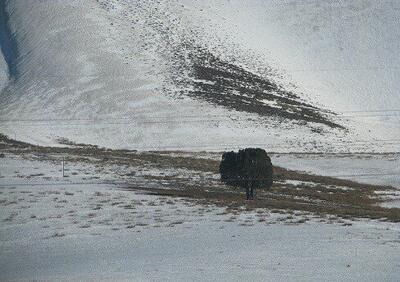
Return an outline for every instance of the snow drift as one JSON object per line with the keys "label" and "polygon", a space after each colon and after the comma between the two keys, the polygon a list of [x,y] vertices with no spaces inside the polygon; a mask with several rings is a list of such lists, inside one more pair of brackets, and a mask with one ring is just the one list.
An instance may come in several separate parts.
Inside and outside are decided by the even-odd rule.
{"label": "snow drift", "polygon": [[[399,144],[387,142],[400,137],[398,118],[395,114],[360,120],[336,115],[342,111],[400,109],[400,100],[396,90],[396,79],[399,75],[397,50],[399,34],[397,26],[400,5],[394,1],[354,1],[350,3],[310,1],[287,2],[277,1],[136,1],[130,0],[54,1],[12,0],[3,2],[2,38],[3,58],[0,62],[1,99],[0,104],[1,132],[21,140],[42,144],[56,144],[61,138],[115,148],[215,150],[253,145],[272,151],[346,151],[372,150],[387,151],[399,150]],[[16,51],[10,55],[7,46]]]}

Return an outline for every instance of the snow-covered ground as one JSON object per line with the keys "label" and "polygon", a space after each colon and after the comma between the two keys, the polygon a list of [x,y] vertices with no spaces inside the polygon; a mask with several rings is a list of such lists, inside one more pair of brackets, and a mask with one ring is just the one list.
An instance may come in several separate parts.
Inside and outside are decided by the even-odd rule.
{"label": "snow-covered ground", "polygon": [[[240,226],[236,223],[212,222],[218,218],[211,216],[210,221],[202,221],[195,224],[187,223],[167,228],[148,228],[139,233],[128,229],[106,232],[100,235],[92,234],[88,231],[61,237],[37,238],[22,233],[19,241],[15,236],[21,228],[9,228],[2,236],[10,236],[14,238],[2,243],[2,253],[8,255],[0,263],[2,279],[30,281],[34,279],[41,280],[74,281],[90,280],[103,281],[188,281],[235,281],[240,280],[267,281],[397,281],[400,269],[398,263],[399,241],[398,230],[379,226],[364,224],[348,227],[315,223],[294,226],[281,224],[277,225],[256,224],[252,226]],[[41,226],[36,226],[32,231],[43,232]]]}
{"label": "snow-covered ground", "polygon": [[319,175],[332,176],[344,179],[348,179],[363,183],[393,186],[400,189],[400,154],[378,155],[330,155],[294,154],[274,154],[272,157],[274,164],[295,170],[302,171]]}
{"label": "snow-covered ground", "polygon": [[[0,279],[6,281],[80,281],[84,280],[169,281],[227,281],[240,280],[263,281],[267,280],[284,281],[397,281],[400,271],[398,256],[400,248],[400,229],[398,224],[372,221],[349,221],[330,217],[320,218],[307,213],[286,214],[269,210],[243,211],[234,215],[222,208],[211,205],[203,206],[186,199],[143,194],[139,191],[127,191],[115,185],[95,184],[103,178],[105,173],[87,164],[68,165],[67,177],[62,177],[59,163],[29,160],[7,153],[1,162],[0,211],[1,218],[0,231]],[[89,173],[82,176],[82,171]]]}
{"label": "snow-covered ground", "polygon": [[[341,155],[271,154],[273,164],[296,170],[400,188],[400,98],[398,94],[400,2],[395,0],[310,1],[172,0],[9,0],[0,2],[0,132],[12,138],[36,144],[58,146],[60,139],[118,149],[157,150],[187,150],[177,154],[204,158],[220,159],[221,155],[211,152],[248,147],[261,147],[270,152],[395,152],[391,154],[348,154]],[[347,220],[330,216],[322,217],[307,213],[265,209],[233,211],[183,198],[151,195],[137,189],[127,190],[126,184],[168,189],[168,177],[175,178],[169,185],[178,185],[181,178],[195,185],[206,179],[214,185],[218,176],[215,172],[193,171],[186,168],[167,168],[138,159],[136,164],[113,165],[109,162],[74,161],[66,164],[66,177],[62,177],[60,155],[31,155],[29,159],[7,152],[0,159],[0,281],[52,280],[77,281],[85,280],[170,281],[205,280],[298,281],[399,281],[400,224],[370,220]],[[288,101],[302,109],[315,109],[330,121],[345,126],[345,130],[314,122],[258,114],[260,110],[249,107],[255,101],[290,116],[296,108],[284,108],[279,100],[292,92],[296,95]],[[198,54],[216,56],[230,72],[222,74],[210,67],[211,81],[193,75]],[[237,90],[257,84],[258,76],[279,86],[253,96]],[[380,196],[391,201],[381,204],[388,207],[399,207],[399,192],[382,190]],[[316,184],[287,179],[279,184],[292,187]],[[203,99],[197,84],[210,87],[211,99]],[[233,101],[229,106],[221,92]],[[203,67],[207,67],[211,57],[206,57]],[[325,110],[337,112],[339,116],[330,115]],[[217,88],[228,80],[228,87]]]}
{"label": "snow-covered ground", "polygon": [[[399,151],[399,143],[388,144],[380,140],[398,140],[400,136],[398,112],[348,113],[333,120],[349,128],[350,132],[335,130],[316,124],[317,132],[304,125],[272,117],[261,118],[255,114],[240,112],[180,94],[191,90],[172,82],[191,78],[178,64],[175,57],[190,58],[192,50],[183,48],[180,44],[187,43],[205,48],[214,54],[245,69],[265,76],[297,94],[304,101],[335,111],[394,110],[400,108],[400,99],[397,93],[398,61],[398,29],[399,1],[356,0],[345,2],[295,1],[189,1],[135,1],[131,0],[83,1],[52,1],[14,0],[5,2],[10,28],[18,47],[17,74],[9,80],[0,100],[0,131],[17,139],[39,144],[56,145],[56,138],[65,137],[77,142],[89,143],[114,148],[216,150],[260,144],[259,147],[275,147],[277,151],[357,151],[341,141],[373,141],[364,145],[361,150],[376,151]],[[7,67],[0,59],[1,78]],[[348,115],[372,115],[374,117],[356,117]]]}

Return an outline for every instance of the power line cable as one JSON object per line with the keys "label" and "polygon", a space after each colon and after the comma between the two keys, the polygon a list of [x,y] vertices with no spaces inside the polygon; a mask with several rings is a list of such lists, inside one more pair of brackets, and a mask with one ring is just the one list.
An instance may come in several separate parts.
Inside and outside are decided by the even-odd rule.
{"label": "power line cable", "polygon": [[[134,150],[139,151],[145,151],[152,152],[150,151],[171,150],[185,150],[194,149],[202,151],[207,150],[217,151],[221,151],[237,149],[251,147],[262,147],[269,151],[267,153],[282,154],[288,153],[295,154],[324,155],[341,155],[346,154],[350,155],[359,154],[365,154],[364,149],[366,145],[376,146],[380,145],[384,145],[399,146],[400,143],[386,144],[373,143],[371,144],[333,144],[336,145],[342,145],[346,148],[350,148],[354,150],[360,147],[360,151],[352,152],[341,152],[317,151],[305,153],[303,152],[280,152],[274,150],[288,150],[294,146],[289,144],[286,146],[277,146],[261,144],[239,144],[225,145],[227,144],[217,146],[213,145],[208,146],[202,145],[197,145],[186,146],[182,145],[176,146],[160,146],[160,145],[136,147]],[[394,152],[383,152],[386,153],[397,154],[400,152],[396,151]],[[321,144],[321,146],[326,145],[331,145],[329,144]],[[313,146],[311,143],[307,146]],[[300,145],[305,147],[308,145]]]}
{"label": "power line cable", "polygon": [[355,118],[372,117],[399,117],[400,119],[400,113],[396,114],[386,114],[378,115],[380,114],[363,115],[343,115],[339,116],[341,117],[350,118],[348,117]]}
{"label": "power line cable", "polygon": [[[139,183],[146,184],[167,182],[171,183],[175,183],[185,181],[201,182],[208,181],[217,181],[223,183],[221,179],[213,178],[206,178],[202,177],[198,178],[190,177],[184,177],[173,180],[163,179],[154,179],[144,180],[132,179],[125,181],[117,181],[113,180],[93,182],[55,182],[51,183],[45,182],[34,182],[14,183],[0,184],[0,187],[19,186],[65,186],[88,185],[130,185]],[[314,175],[310,174],[310,176],[314,176],[332,178],[351,178],[358,177],[362,178],[366,177],[387,176],[396,176],[400,177],[398,173],[376,173],[372,174],[354,174],[332,175]],[[261,178],[255,179],[250,178],[246,179],[238,179],[224,179],[233,181],[235,180],[239,181],[254,180],[270,180],[268,179]],[[292,180],[290,179],[275,179],[275,181],[280,180]]]}
{"label": "power line cable", "polygon": [[[203,118],[199,121],[219,121],[215,119],[203,119],[209,117],[213,118],[218,117],[223,117],[227,119],[232,120],[248,119],[248,118],[232,114],[231,116],[225,114],[205,115],[177,115],[155,116],[148,116],[146,112],[142,115],[139,115],[127,117],[116,117],[94,118],[57,118],[35,119],[0,119],[0,122],[45,122],[49,121],[53,122],[58,121],[77,121],[100,122],[113,120],[134,121],[140,120],[159,119],[167,119],[159,122],[176,122],[175,120],[171,120],[171,118],[178,118],[182,121],[193,121],[189,118]],[[346,111],[342,111],[338,112],[340,116],[346,117],[369,116],[376,116],[374,115],[342,115],[348,113],[367,113],[400,112],[400,109],[391,109],[389,110],[368,110]],[[378,116],[400,116],[397,114],[391,114],[389,115],[375,115]],[[156,123],[160,121],[148,121]],[[221,119],[222,122],[225,119]],[[260,116],[263,117],[268,117],[266,116]],[[325,112],[322,113],[326,114]]]}
{"label": "power line cable", "polygon": [[378,109],[376,110],[362,110],[346,111],[338,111],[341,113],[363,113],[368,112],[366,113],[373,112],[400,112],[400,109]]}
{"label": "power line cable", "polygon": [[[289,143],[283,144],[251,143],[241,144],[237,143],[233,143],[229,144],[225,143],[216,144],[208,143],[210,144],[188,145],[166,145],[156,144],[145,146],[139,146],[131,150],[148,151],[152,151],[166,149],[174,150],[185,149],[189,149],[218,150],[222,150],[232,148],[243,148],[247,147],[256,146],[263,147],[267,149],[288,149],[293,147],[293,144]],[[341,145],[347,147],[360,147],[364,148],[364,146],[369,145],[391,145],[393,146],[400,145],[399,139],[386,140],[362,140],[347,142],[349,141],[338,142],[322,143],[322,141],[318,142],[313,142],[313,141],[301,143],[295,145],[302,146],[318,146]],[[314,154],[333,154],[328,152],[316,152],[311,153]],[[76,148],[85,148],[78,145],[77,144]],[[62,152],[56,154],[63,154]],[[343,153],[336,153],[339,154],[345,154]],[[354,154],[354,152],[350,154]],[[56,153],[49,153],[52,154]]]}
{"label": "power line cable", "polygon": [[[326,68],[292,69],[284,69],[280,71],[283,72],[331,72],[350,71],[354,71],[377,70],[400,70],[400,67],[396,66],[370,66],[368,67],[357,67],[335,68]],[[131,75],[127,75],[126,73],[117,74],[117,73],[112,74],[110,73],[97,73],[99,74],[88,75],[70,74],[54,75],[56,74],[36,75],[32,76],[35,78],[39,78],[43,79],[48,78],[99,78],[103,79],[105,77],[109,78],[113,78],[130,79],[135,80],[136,78]]]}

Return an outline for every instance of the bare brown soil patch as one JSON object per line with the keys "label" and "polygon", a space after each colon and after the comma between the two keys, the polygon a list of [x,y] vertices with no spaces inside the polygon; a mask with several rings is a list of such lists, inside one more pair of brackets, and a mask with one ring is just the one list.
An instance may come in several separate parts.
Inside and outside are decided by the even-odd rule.
{"label": "bare brown soil patch", "polygon": [[[226,207],[231,210],[236,210],[244,207],[250,209],[264,208],[291,211],[300,211],[311,212],[323,216],[328,214],[346,218],[364,218],[381,219],[396,222],[400,222],[400,208],[385,208],[377,205],[383,201],[376,192],[388,191],[396,189],[394,187],[364,184],[342,179],[308,174],[279,167],[274,167],[275,183],[269,191],[257,190],[257,199],[253,201],[246,201],[242,190],[226,186],[217,179],[209,177],[198,178],[176,176],[150,175],[146,176],[146,180],[159,183],[162,189],[150,188],[144,184],[139,185],[126,183],[126,189],[142,190],[146,193],[176,197],[183,197],[204,204],[213,204]],[[68,147],[59,148],[38,146],[16,141],[0,134],[0,149],[2,153],[12,153],[28,158],[39,155],[46,159],[62,154],[68,162],[89,162],[98,166],[99,170],[109,165],[125,166],[133,171],[139,167],[163,169],[186,169],[197,176],[201,173],[206,173],[212,175],[218,173],[219,161],[191,156],[183,156],[169,155],[164,152],[142,152],[123,150],[112,150],[89,145],[68,143]],[[132,183],[135,183],[135,176],[132,172]],[[296,184],[290,183],[295,180]]]}

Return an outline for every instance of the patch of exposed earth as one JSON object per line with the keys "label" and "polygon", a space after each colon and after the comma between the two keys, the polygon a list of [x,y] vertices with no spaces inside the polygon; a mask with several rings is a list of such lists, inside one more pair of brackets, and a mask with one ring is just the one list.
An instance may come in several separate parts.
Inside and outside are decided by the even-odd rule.
{"label": "patch of exposed earth", "polygon": [[[21,159],[45,161],[50,164],[60,172],[62,159],[66,162],[66,177],[62,178],[61,185],[65,182],[76,185],[88,183],[97,184],[110,184],[117,185],[121,188],[154,195],[186,198],[202,204],[210,204],[226,208],[235,212],[242,209],[277,209],[294,212],[298,211],[316,214],[322,216],[331,215],[343,218],[368,218],[395,221],[400,221],[400,209],[387,207],[380,205],[387,200],[387,195],[395,193],[396,189],[390,186],[363,184],[356,182],[332,177],[320,176],[287,169],[278,166],[274,166],[274,186],[269,190],[261,189],[257,191],[257,201],[244,201],[244,192],[240,189],[229,187],[220,181],[218,171],[219,161],[212,159],[173,155],[155,152],[141,152],[121,150],[110,150],[88,145],[79,144],[61,148],[35,146],[3,137],[2,150],[9,156],[18,154]],[[28,180],[28,185],[33,185],[31,178],[38,180],[52,180],[52,177],[38,171],[29,175],[21,175],[16,173],[15,177]],[[9,185],[4,180],[4,185]]]}

